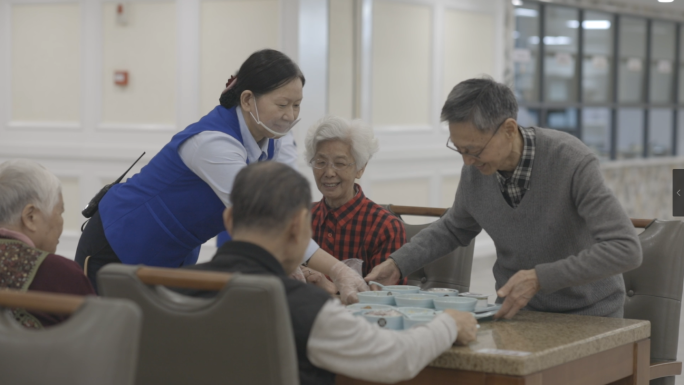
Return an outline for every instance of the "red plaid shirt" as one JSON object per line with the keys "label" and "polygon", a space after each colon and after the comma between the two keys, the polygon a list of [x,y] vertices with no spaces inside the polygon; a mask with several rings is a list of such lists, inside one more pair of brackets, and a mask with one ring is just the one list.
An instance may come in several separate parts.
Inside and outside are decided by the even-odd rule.
{"label": "red plaid shirt", "polygon": [[350,201],[336,209],[331,209],[325,204],[324,199],[314,205],[312,209],[312,216],[313,238],[322,249],[341,260],[356,258],[364,261],[362,270],[365,277],[377,265],[386,260],[390,254],[401,247],[406,241],[405,229],[401,221],[384,208],[365,197],[360,186],[355,184],[357,193]]}

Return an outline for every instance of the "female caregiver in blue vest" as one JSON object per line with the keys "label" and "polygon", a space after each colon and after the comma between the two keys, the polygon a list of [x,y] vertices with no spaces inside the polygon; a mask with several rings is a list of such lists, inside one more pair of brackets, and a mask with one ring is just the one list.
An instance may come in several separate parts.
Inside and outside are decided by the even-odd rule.
{"label": "female caregiver in blue vest", "polygon": [[[177,267],[196,263],[201,245],[223,230],[222,212],[230,204],[229,197],[235,176],[240,169],[251,163],[271,160],[285,163],[296,168],[297,152],[290,129],[297,123],[305,78],[296,64],[281,52],[267,49],[253,53],[242,65],[236,77],[231,77],[220,99],[220,104],[198,122],[175,135],[167,145],[137,174],[124,183],[112,186],[100,202],[98,211],[87,224],[79,241],[76,258],[96,288],[96,272],[107,263],[143,264],[152,266]],[[367,290],[366,284],[359,275],[322,249],[312,240],[303,258],[308,266],[331,277],[339,289],[343,302],[357,302],[356,292]]]}

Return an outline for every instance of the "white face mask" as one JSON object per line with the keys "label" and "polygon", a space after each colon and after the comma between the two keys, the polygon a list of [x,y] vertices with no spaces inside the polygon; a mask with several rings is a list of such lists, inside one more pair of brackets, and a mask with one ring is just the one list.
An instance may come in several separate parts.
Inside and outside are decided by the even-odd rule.
{"label": "white face mask", "polygon": [[281,133],[273,130],[263,123],[259,118],[258,107],[257,108],[256,98],[254,98],[255,105],[255,109],[257,114],[256,118],[250,110],[250,114],[257,124],[261,126],[274,136],[273,139],[277,139],[282,137],[286,135],[301,119],[297,119],[291,123],[291,124],[285,131]]}

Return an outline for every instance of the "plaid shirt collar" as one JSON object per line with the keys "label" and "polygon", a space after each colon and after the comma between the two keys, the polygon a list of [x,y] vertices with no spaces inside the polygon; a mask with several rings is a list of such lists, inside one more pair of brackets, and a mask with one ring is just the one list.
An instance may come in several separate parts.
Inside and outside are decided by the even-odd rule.
{"label": "plaid shirt collar", "polygon": [[502,193],[508,193],[510,198],[514,201],[516,206],[520,201],[524,192],[530,189],[530,181],[533,162],[535,154],[535,133],[533,128],[518,126],[523,138],[523,151],[518,165],[510,178],[504,177],[499,170],[496,174]]}
{"label": "plaid shirt collar", "polygon": [[325,201],[325,197],[320,201],[322,202],[321,209],[323,216],[335,220],[338,224],[343,226],[344,224],[355,217],[357,212],[361,209],[362,205],[360,204],[365,200],[365,196],[360,185],[356,184],[354,186],[356,193],[354,197],[340,207],[334,209],[329,207]]}

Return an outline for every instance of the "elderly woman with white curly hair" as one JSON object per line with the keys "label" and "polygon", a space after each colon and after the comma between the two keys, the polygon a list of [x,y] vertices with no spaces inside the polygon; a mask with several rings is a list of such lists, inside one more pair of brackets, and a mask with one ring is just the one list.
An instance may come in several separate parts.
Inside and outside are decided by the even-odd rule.
{"label": "elderly woman with white curly hair", "polygon": [[[5,288],[26,291],[30,290],[83,295],[95,294],[89,281],[76,262],[54,254],[63,228],[62,214],[64,209],[60,180],[39,164],[28,160],[18,159],[0,163],[0,288]],[[64,320],[66,316],[51,315],[40,313],[30,313],[22,309],[13,309],[14,316],[24,326],[30,328],[40,328],[53,325]]]}
{"label": "elderly woman with white curly hair", "polygon": [[[378,141],[374,136],[372,129],[359,120],[349,121],[339,117],[329,116],[320,120],[309,129],[306,139],[306,154],[313,171],[316,184],[323,197],[321,201],[313,205],[312,214],[313,238],[321,248],[342,261],[359,260],[363,262],[361,272],[363,277],[406,242],[405,230],[401,221],[381,206],[367,198],[355,180],[361,178],[370,159],[379,149]],[[303,274],[310,275],[309,271],[305,269]]]}

